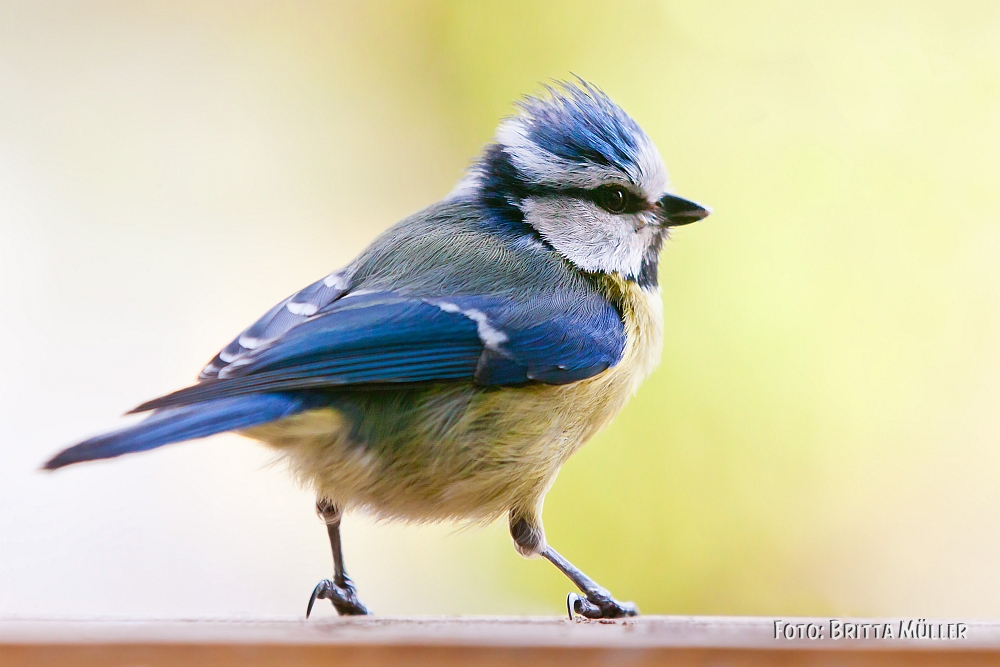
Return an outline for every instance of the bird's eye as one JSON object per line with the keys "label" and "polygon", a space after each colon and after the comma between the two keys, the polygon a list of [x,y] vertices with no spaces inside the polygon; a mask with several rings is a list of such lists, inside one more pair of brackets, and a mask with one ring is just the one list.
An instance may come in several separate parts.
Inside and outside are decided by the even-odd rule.
{"label": "bird's eye", "polygon": [[628,206],[630,198],[629,192],[623,188],[618,186],[608,186],[600,190],[597,198],[597,202],[601,207],[610,212],[616,214],[624,212]]}

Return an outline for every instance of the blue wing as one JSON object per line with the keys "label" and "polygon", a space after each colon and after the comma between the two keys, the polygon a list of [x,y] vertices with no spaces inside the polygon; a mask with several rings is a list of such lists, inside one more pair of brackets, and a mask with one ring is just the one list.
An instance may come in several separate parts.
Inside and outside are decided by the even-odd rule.
{"label": "blue wing", "polygon": [[276,337],[244,350],[202,383],[149,402],[135,409],[139,411],[257,393],[360,386],[381,387],[404,383],[466,380],[483,385],[508,385],[535,382],[562,384],[590,377],[619,362],[626,339],[620,315],[612,305],[596,292],[543,295],[521,298],[499,295],[472,295],[444,298],[421,298],[390,292],[365,293],[360,291],[329,302],[306,319]]}
{"label": "blue wing", "polygon": [[345,271],[338,271],[331,274],[299,291],[278,303],[219,352],[200,373],[199,378],[203,380],[217,377],[229,365],[263,344],[272,341],[288,331],[304,322],[344,294],[350,284]]}

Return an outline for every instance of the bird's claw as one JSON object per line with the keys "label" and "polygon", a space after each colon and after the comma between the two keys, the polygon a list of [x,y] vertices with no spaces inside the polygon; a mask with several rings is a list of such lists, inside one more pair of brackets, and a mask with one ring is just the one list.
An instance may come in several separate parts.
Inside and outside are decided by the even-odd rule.
{"label": "bird's claw", "polygon": [[359,600],[352,582],[345,578],[343,584],[339,585],[328,579],[320,581],[314,589],[311,596],[307,608],[306,617],[308,620],[316,599],[329,599],[339,615],[370,615],[369,611]]}
{"label": "bird's claw", "polygon": [[631,602],[621,603],[606,594],[592,593],[584,597],[576,593],[570,593],[567,597],[567,610],[570,621],[578,614],[589,619],[612,619],[637,616],[639,612],[635,604]]}

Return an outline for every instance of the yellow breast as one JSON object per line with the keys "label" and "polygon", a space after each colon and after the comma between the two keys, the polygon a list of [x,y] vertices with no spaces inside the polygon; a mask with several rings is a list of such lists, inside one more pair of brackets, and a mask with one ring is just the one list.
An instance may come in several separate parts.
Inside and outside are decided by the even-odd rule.
{"label": "yellow breast", "polygon": [[663,328],[662,303],[658,289],[648,290],[618,278],[609,277],[605,287],[608,297],[617,303],[622,313],[626,331],[626,344],[622,358],[615,366],[591,378],[561,388],[567,395],[567,402],[574,405],[584,423],[575,432],[579,441],[565,454],[566,458],[595,433],[609,423],[658,364],[661,356]]}
{"label": "yellow breast", "polygon": [[[534,385],[496,389],[461,383],[422,390],[422,421],[416,426],[409,425],[390,446],[376,447],[352,441],[349,416],[330,408],[315,410],[249,430],[245,434],[280,450],[302,481],[315,488],[316,493],[346,508],[363,506],[379,515],[415,521],[450,519],[490,520],[516,508],[537,507],[564,461],[612,419],[659,362],[662,339],[662,306],[658,290],[647,290],[624,280],[608,278],[603,286],[608,298],[619,306],[626,329],[626,343],[621,362],[592,378],[565,385]],[[453,418],[454,406],[461,404],[460,417]]]}

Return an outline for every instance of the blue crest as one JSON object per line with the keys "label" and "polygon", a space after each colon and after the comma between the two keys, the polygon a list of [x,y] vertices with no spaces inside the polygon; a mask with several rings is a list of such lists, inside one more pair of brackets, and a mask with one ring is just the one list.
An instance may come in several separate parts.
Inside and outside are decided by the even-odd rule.
{"label": "blue crest", "polygon": [[642,144],[649,141],[640,126],[602,91],[579,78],[578,85],[568,82],[561,82],[545,87],[548,97],[529,96],[517,104],[529,133],[528,138],[539,147],[561,158],[578,163],[589,163],[616,167],[627,173],[636,160]]}

